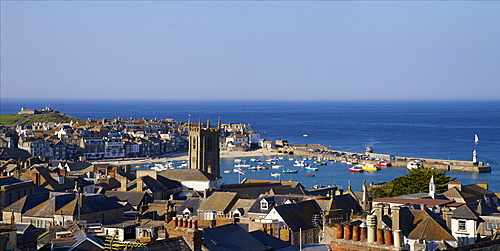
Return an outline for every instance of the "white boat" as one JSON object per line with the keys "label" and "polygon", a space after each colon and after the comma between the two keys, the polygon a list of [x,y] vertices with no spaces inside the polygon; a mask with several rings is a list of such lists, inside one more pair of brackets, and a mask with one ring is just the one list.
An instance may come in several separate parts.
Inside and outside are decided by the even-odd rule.
{"label": "white boat", "polygon": [[233,166],[236,168],[243,168],[250,167],[250,165],[248,164],[237,164]]}
{"label": "white boat", "polygon": [[303,137],[308,137],[308,134],[303,134]]}
{"label": "white boat", "polygon": [[411,161],[407,163],[407,169],[421,169],[422,167],[420,162],[415,162]]}
{"label": "white boat", "polygon": [[479,135],[475,134],[475,138],[474,143],[477,144],[478,144],[479,141],[478,136]]}
{"label": "white boat", "polygon": [[224,173],[231,173],[233,171],[229,170],[224,170]]}
{"label": "white boat", "polygon": [[235,164],[236,163],[238,163],[242,162],[242,159],[234,159]]}
{"label": "white boat", "polygon": [[307,166],[306,165],[305,170],[313,171],[317,171],[320,170],[316,167]]}
{"label": "white boat", "polygon": [[295,161],[294,165],[292,166],[299,167],[304,167],[308,165],[309,164],[307,164],[303,161]]}
{"label": "white boat", "polygon": [[278,177],[282,174],[278,173],[271,173],[271,176],[274,177]]}
{"label": "white boat", "polygon": [[273,164],[272,169],[279,169],[283,167],[283,165],[274,165]]}

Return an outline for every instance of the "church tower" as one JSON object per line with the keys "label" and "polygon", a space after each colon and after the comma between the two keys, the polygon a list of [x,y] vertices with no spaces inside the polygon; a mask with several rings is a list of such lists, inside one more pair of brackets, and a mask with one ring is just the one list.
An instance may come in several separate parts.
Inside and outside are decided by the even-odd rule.
{"label": "church tower", "polygon": [[188,122],[189,134],[189,169],[198,169],[215,175],[220,177],[220,153],[219,146],[220,122],[217,128],[211,128],[209,119],[204,127],[200,121],[197,126],[193,127]]}
{"label": "church tower", "polygon": [[435,184],[433,175],[432,174],[431,179],[429,183],[429,195],[432,199],[436,199],[437,195],[436,190],[436,186]]}

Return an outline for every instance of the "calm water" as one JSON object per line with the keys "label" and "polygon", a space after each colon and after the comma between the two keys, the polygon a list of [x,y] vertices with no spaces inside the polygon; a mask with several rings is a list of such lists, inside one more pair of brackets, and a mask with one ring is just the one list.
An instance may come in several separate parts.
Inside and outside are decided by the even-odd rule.
{"label": "calm water", "polygon": [[[204,122],[209,118],[214,125],[220,115],[222,123],[249,123],[262,137],[270,140],[285,139],[295,144],[312,143],[327,145],[334,149],[358,152],[363,152],[366,145],[372,146],[376,153],[392,154],[401,156],[467,160],[472,160],[472,152],[475,148],[478,153],[478,160],[492,165],[492,173],[480,174],[449,172],[449,175],[466,184],[476,183],[480,181],[488,182],[491,190],[500,193],[500,101],[395,102],[324,102],[320,101],[300,102],[282,101],[278,102],[262,101],[143,101],[63,100],[35,100],[1,99],[1,114],[17,113],[21,107],[41,109],[47,105],[68,115],[85,119],[120,118],[172,118],[178,121],[187,121],[189,115],[194,122],[201,118]],[[347,172],[349,166],[339,163],[319,167],[314,177],[305,177],[306,173],[303,169],[299,173],[280,176],[286,180],[292,179],[300,181],[307,187],[317,184],[329,185],[334,184],[345,187],[350,180],[355,189],[359,189],[363,180],[376,183],[389,181],[396,177],[406,174],[406,170],[402,168],[389,168],[376,172],[359,174]],[[253,178],[278,179],[269,175],[277,170],[247,171],[244,177]],[[225,184],[238,182],[238,175],[235,173],[223,174]],[[222,159],[222,169],[232,169],[233,159]],[[474,134],[478,134],[480,142],[477,146],[473,142]],[[292,166],[292,162],[283,164]]]}

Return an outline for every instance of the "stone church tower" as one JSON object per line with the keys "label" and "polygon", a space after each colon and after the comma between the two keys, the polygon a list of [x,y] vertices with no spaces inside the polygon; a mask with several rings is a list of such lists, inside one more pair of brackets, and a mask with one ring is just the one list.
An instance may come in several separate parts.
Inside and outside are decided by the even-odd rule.
{"label": "stone church tower", "polygon": [[211,128],[209,119],[204,127],[200,121],[197,126],[193,127],[188,122],[189,130],[189,169],[198,169],[215,175],[220,177],[220,153],[219,146],[220,124],[220,118],[219,120],[217,128]]}

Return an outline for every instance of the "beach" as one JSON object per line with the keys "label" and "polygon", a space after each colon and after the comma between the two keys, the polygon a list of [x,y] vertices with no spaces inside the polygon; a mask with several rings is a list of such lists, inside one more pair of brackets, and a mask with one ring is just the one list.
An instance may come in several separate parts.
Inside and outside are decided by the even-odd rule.
{"label": "beach", "polygon": [[[176,153],[166,157],[142,158],[136,158],[112,159],[89,161],[90,163],[99,164],[129,165],[150,163],[154,163],[172,161],[188,161],[188,152],[182,153]],[[247,157],[270,156],[282,156],[287,154],[280,153],[275,149],[256,149],[258,150],[246,151],[234,151],[220,150],[220,158],[234,158]]]}

